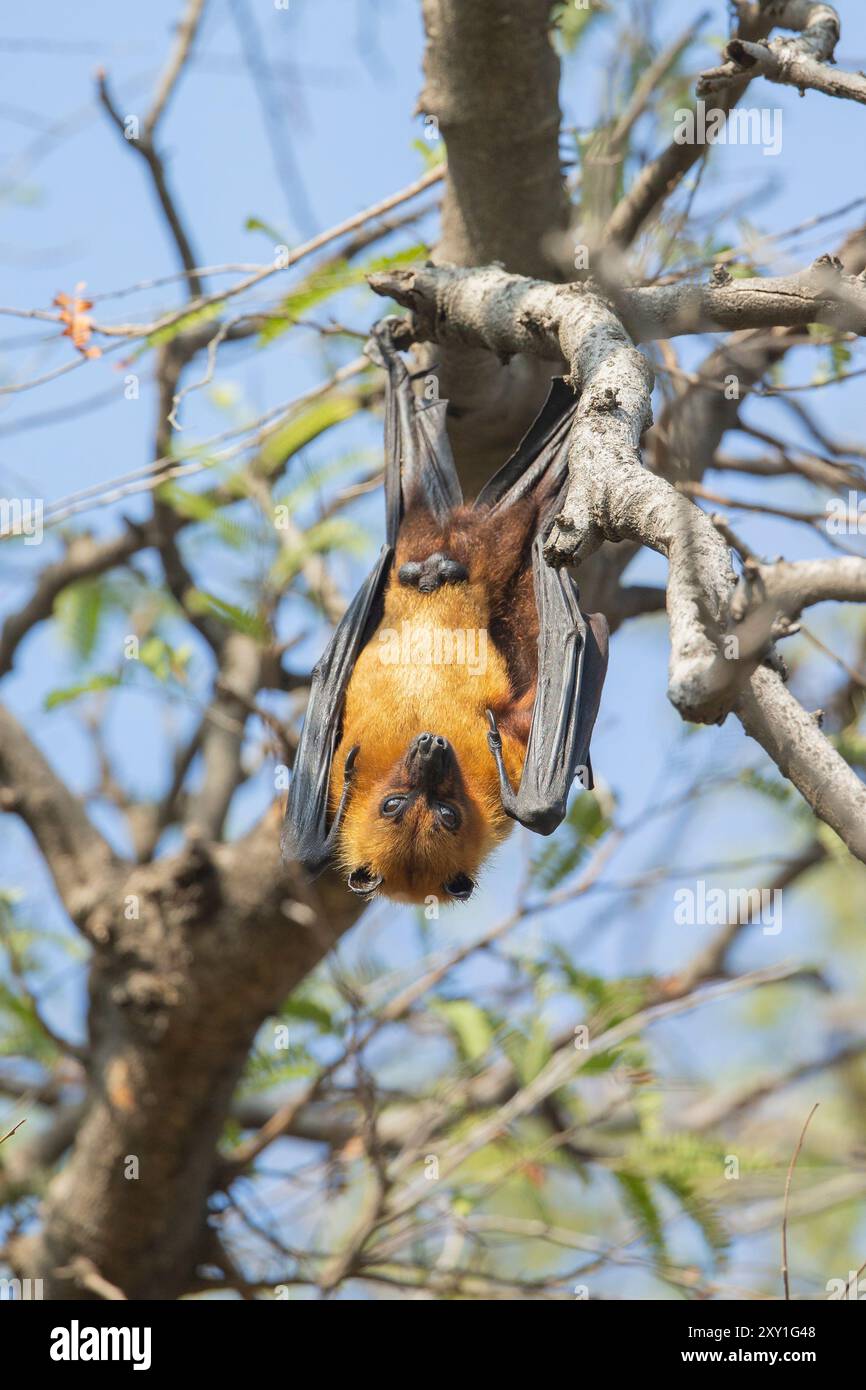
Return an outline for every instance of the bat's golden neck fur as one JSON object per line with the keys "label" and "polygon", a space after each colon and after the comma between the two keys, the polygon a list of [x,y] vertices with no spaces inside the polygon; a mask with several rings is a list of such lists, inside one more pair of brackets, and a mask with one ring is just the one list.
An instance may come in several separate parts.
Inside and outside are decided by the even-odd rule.
{"label": "bat's golden neck fur", "polygon": [[[487,589],[480,580],[444,585],[431,594],[399,584],[394,568],[386,591],[382,623],[359,657],[346,697],[341,741],[334,757],[329,810],[335,811],[343,786],[343,766],[350,747],[360,747],[340,836],[340,861],[348,872],[364,865],[372,876],[382,878],[380,892],[399,901],[422,902],[431,897],[445,898],[444,887],[462,873],[472,879],[484,858],[508,833],[513,823],[502,812],[497,770],[487,742],[486,710],[502,711],[514,699],[504,658],[489,638],[490,610]],[[428,730],[451,743],[462,780],[462,796],[454,797],[461,816],[460,832],[452,833],[437,822],[424,797],[417,797],[399,824],[381,817],[382,800],[399,784],[403,762],[412,739]],[[504,760],[513,784],[519,782],[524,756],[523,743],[505,733],[503,739]]]}

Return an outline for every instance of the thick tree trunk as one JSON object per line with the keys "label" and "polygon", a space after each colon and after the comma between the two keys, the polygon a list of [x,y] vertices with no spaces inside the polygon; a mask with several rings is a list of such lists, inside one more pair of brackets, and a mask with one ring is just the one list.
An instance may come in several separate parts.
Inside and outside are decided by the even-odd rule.
{"label": "thick tree trunk", "polygon": [[[508,270],[545,279],[561,278],[550,243],[566,229],[569,212],[559,161],[559,63],[551,41],[552,0],[422,0],[426,33],[425,82],[418,110],[436,118],[448,152],[448,172],[443,201],[441,235],[433,256],[437,263],[464,267],[499,262]],[[439,380],[439,395],[449,401],[449,434],[465,492],[473,495],[507,457],[540,408],[557,365],[519,354],[505,363],[485,352],[448,343],[432,358]]]}
{"label": "thick tree trunk", "polygon": [[132,1299],[175,1299],[193,1284],[197,1264],[219,1262],[205,1219],[215,1179],[218,1141],[245,1058],[263,1021],[318,962],[358,913],[342,885],[323,881],[321,913],[294,899],[277,852],[277,826],[270,816],[254,834],[233,845],[194,846],[177,857],[114,874],[108,892],[93,906],[82,926],[95,945],[90,987],[89,1087],[85,1111],[70,1158],[48,1190],[41,1233],[18,1242],[16,1264],[27,1275],[43,1278],[48,1299],[98,1297],[79,1276],[81,1259]]}

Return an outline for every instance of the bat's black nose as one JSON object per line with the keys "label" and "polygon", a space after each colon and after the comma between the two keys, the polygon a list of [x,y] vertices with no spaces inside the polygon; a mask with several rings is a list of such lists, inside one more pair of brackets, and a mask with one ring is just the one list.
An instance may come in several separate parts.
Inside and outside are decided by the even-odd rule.
{"label": "bat's black nose", "polygon": [[415,741],[414,741],[420,753],[424,756],[430,756],[437,749],[447,749],[449,746],[448,741],[442,736],[425,732],[418,735]]}
{"label": "bat's black nose", "polygon": [[413,739],[408,749],[408,760],[410,768],[415,770],[419,781],[429,785],[441,777],[450,765],[453,755],[449,741],[443,736],[424,731]]}

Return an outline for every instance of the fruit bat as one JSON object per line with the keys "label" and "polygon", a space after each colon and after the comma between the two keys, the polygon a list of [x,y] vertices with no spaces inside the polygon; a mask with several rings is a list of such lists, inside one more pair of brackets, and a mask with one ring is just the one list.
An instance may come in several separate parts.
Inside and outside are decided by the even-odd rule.
{"label": "fruit bat", "polygon": [[567,478],[569,436],[577,401],[564,379],[553,380],[547,401],[515,452],[469,505],[463,499],[446,432],[447,403],[420,399],[393,340],[393,319],[376,327],[366,352],[385,372],[385,466],[386,544],[313,671],[306,715],[295,758],[282,837],[283,856],[315,875],[333,862],[345,873],[349,889],[367,898],[378,892],[401,902],[468,899],[482,863],[517,821],[545,836],[562,823],[572,782],[592,786],[589,746],[607,664],[608,627],[603,615],[582,615],[573,578],[545,563],[542,549]]}

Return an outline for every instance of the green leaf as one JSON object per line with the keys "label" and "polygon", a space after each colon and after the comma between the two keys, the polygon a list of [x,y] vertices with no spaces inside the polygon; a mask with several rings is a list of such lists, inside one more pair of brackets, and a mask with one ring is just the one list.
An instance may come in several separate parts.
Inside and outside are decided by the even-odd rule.
{"label": "green leaf", "polygon": [[730,1244],[730,1236],[712,1202],[707,1198],[697,1193],[689,1179],[669,1174],[660,1178],[660,1182],[677,1200],[683,1209],[699,1229],[709,1249],[717,1256],[724,1255]]}
{"label": "green leaf", "polygon": [[569,989],[580,997],[588,1005],[590,1027],[593,1035],[612,1027],[639,1012],[647,1002],[649,981],[646,977],[636,976],[609,980],[582,970],[574,965],[562,947],[555,944],[550,953]]}
{"label": "green leaf", "polygon": [[271,572],[272,583],[281,588],[289,583],[301,570],[304,564],[312,555],[337,551],[358,555],[365,553],[369,545],[369,538],[362,529],[345,518],[331,518],[311,527],[294,541],[284,546],[276,560]]}
{"label": "green leaf", "polygon": [[550,1059],[552,1054],[547,1031],[541,1019],[536,1017],[533,1021],[530,1034],[520,1068],[520,1078],[523,1085],[528,1084],[539,1074]]}
{"label": "green leaf", "polygon": [[743,785],[770,800],[780,804],[786,803],[790,800],[792,789],[790,784],[775,777],[767,777],[751,769],[746,769],[741,772],[739,779]]}
{"label": "green leaf", "polygon": [[279,1012],[279,1018],[284,1019],[291,1019],[314,1024],[320,1033],[327,1034],[334,1031],[335,1024],[333,1014],[321,1003],[308,996],[292,996],[284,1003]]}
{"label": "green leaf", "polygon": [[145,344],[150,347],[159,347],[173,340],[187,330],[217,318],[222,312],[225,306],[225,301],[219,301],[182,316],[176,321],[162,328],[156,330],[145,338]]}
{"label": "green leaf", "polygon": [[830,350],[831,361],[834,379],[841,377],[844,373],[845,368],[852,362],[852,354],[849,348],[843,343],[837,341],[832,344]]}
{"label": "green leaf", "polygon": [[344,258],[332,263],[322,270],[313,271],[285,296],[279,305],[278,316],[271,317],[263,326],[259,335],[259,343],[268,344],[283,334],[299,319],[304,317],[309,311],[335,294],[361,281],[361,274]]}
{"label": "green leaf", "polygon": [[229,626],[263,644],[269,640],[270,636],[267,624],[260,615],[241,608],[226,601],[211,593],[196,589],[190,591],[186,598],[191,611],[202,616],[213,616],[218,618]]}
{"label": "green leaf", "polygon": [[23,1056],[29,1060],[47,1064],[56,1059],[57,1050],[45,1033],[31,1003],[13,992],[8,986],[0,982],[0,1052],[0,1056]]}
{"label": "green leaf", "polygon": [[361,268],[361,278],[365,279],[368,274],[393,268],[424,261],[430,252],[426,243],[417,243],[408,248],[368,259]]}
{"label": "green leaf", "polygon": [[191,655],[191,649],[187,647],[173,648],[166,641],[156,634],[152,634],[140,645],[139,660],[159,681],[166,682],[172,678],[180,680],[185,678],[187,664]]}
{"label": "green leaf", "polygon": [[321,399],[311,403],[289,422],[264,442],[260,456],[262,464],[268,473],[276,472],[288,459],[329,429],[356,414],[364,403],[363,394],[333,391]]}
{"label": "green leaf", "polygon": [[534,1017],[528,1035],[516,1028],[511,1029],[503,1038],[501,1044],[504,1051],[514,1067],[521,1085],[524,1086],[534,1079],[550,1059],[552,1055],[547,1031],[540,1018]]}
{"label": "green leaf", "polygon": [[212,521],[219,508],[219,504],[207,494],[192,492],[181,488],[174,481],[168,481],[160,486],[157,492],[160,501],[170,506],[178,515],[187,519],[206,523]]}
{"label": "green leaf", "polygon": [[298,283],[281,301],[277,315],[268,319],[259,336],[260,343],[267,344],[282,334],[298,320],[304,318],[313,308],[351,287],[363,285],[368,274],[426,260],[429,250],[426,244],[418,243],[408,248],[369,259],[356,266],[345,258],[336,259],[314,270]]}
{"label": "green leaf", "polygon": [[261,543],[261,527],[257,530],[234,520],[224,514],[225,504],[204,493],[189,492],[168,481],[158,490],[159,500],[168,504],[180,516],[203,525],[210,525],[225,543],[238,550],[246,543]]}
{"label": "green leaf", "polygon": [[250,216],[245,219],[244,230],[262,232],[270,238],[276,245],[281,246],[287,245],[288,241],[284,234],[268,222],[254,216]]}
{"label": "green leaf", "polygon": [[726,267],[728,271],[733,279],[742,279],[753,278],[756,273],[755,266],[751,263],[747,261],[745,262],[729,262]]}
{"label": "green leaf", "polygon": [[667,1261],[667,1254],[661,1215],[655,1202],[649,1183],[637,1173],[629,1171],[621,1171],[614,1174],[621,1191],[626,1207],[638,1225],[643,1237],[659,1260]]}
{"label": "green leaf", "polygon": [[53,690],[45,696],[44,704],[45,710],[50,710],[77,699],[83,695],[117,687],[121,684],[120,677],[109,672],[92,676],[85,680],[68,687]]}
{"label": "green leaf", "polygon": [[830,740],[840,754],[850,765],[862,767],[866,766],[866,737],[860,734],[855,730],[847,730],[836,735],[830,735]]}
{"label": "green leaf", "polygon": [[477,1061],[487,1053],[493,1043],[495,1028],[489,1016],[480,1006],[467,999],[432,1000],[430,1007],[445,1020],[456,1040],[461,1057],[468,1062]]}
{"label": "green leaf", "polygon": [[837,380],[844,376],[845,370],[852,360],[851,350],[842,342],[834,341],[838,330],[831,326],[819,323],[813,323],[806,326],[809,336],[815,344],[825,349],[824,364],[818,367],[813,379],[816,383],[825,384],[830,381]]}
{"label": "green leaf", "polygon": [[381,465],[381,456],[372,450],[349,451],[336,459],[327,461],[320,466],[305,468],[304,475],[292,486],[274,495],[275,505],[287,508],[290,515],[299,512],[304,505],[317,498],[327,485],[342,477],[352,469],[364,466],[370,471],[374,465]]}
{"label": "green leaf", "polygon": [[257,1048],[248,1057],[241,1082],[241,1094],[252,1094],[270,1089],[301,1077],[310,1075],[314,1069],[314,1061],[301,1045],[293,1045],[287,1049]]}
{"label": "green leaf", "polygon": [[809,337],[816,343],[826,344],[832,341],[835,335],[836,331],[832,326],[825,324],[816,322],[807,325],[807,332]]}
{"label": "green leaf", "polygon": [[98,637],[100,625],[105,609],[106,590],[102,579],[92,579],[77,582],[66,587],[58,596],[54,604],[54,613],[64,636],[82,662],[93,654]]}
{"label": "green leaf", "polygon": [[413,139],[411,147],[420,154],[426,170],[432,169],[443,163],[445,158],[445,147],[443,141],[432,142],[425,139]]}

